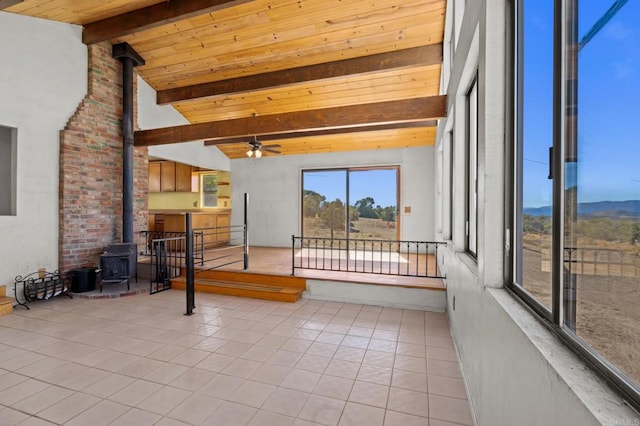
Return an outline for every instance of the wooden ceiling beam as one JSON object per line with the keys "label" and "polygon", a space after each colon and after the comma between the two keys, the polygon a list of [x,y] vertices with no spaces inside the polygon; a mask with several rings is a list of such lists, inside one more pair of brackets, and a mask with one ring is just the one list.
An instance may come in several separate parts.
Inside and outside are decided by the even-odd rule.
{"label": "wooden ceiling beam", "polygon": [[15,5],[22,3],[25,0],[0,0],[0,10],[6,9]]}
{"label": "wooden ceiling beam", "polygon": [[175,143],[214,138],[231,137],[322,129],[358,127],[389,123],[397,123],[440,119],[446,115],[446,96],[433,96],[412,99],[355,105],[268,115],[176,126],[164,128],[136,131],[134,137],[136,146],[149,146]]}
{"label": "wooden ceiling beam", "polygon": [[325,63],[236,78],[157,91],[157,104],[165,104],[214,96],[268,89],[282,88],[290,85],[313,81],[381,71],[385,70],[415,66],[435,65],[442,63],[442,43],[429,45]]}
{"label": "wooden ceiling beam", "polygon": [[434,127],[438,124],[436,120],[426,120],[424,121],[407,122],[355,127],[300,131],[298,132],[285,132],[263,135],[259,134],[255,135],[227,138],[208,139],[204,142],[205,146],[211,146],[227,144],[242,143],[253,141],[254,136],[258,138],[261,142],[268,142],[286,139],[302,138],[318,136],[322,136],[360,132],[380,131],[387,130],[415,128]]}
{"label": "wooden ceiling beam", "polygon": [[182,20],[236,6],[246,3],[252,0],[171,0],[94,22],[85,25],[83,32],[83,43],[90,44],[112,39]]}

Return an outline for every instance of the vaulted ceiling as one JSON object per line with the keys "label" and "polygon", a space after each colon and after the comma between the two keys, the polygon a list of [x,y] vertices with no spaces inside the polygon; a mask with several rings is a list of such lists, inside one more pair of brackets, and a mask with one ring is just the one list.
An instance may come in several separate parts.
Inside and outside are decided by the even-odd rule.
{"label": "vaulted ceiling", "polygon": [[9,12],[83,25],[83,41],[88,44],[108,40],[114,43],[127,42],[147,62],[135,71],[158,92],[158,104],[172,104],[192,125],[135,132],[136,145],[151,145],[204,139],[208,145],[217,145],[230,159],[245,156],[248,141],[257,136],[258,140],[280,144],[283,155],[430,145],[434,144],[436,120],[445,115],[445,99],[439,93],[446,0],[132,0],[0,0],[0,8]]}

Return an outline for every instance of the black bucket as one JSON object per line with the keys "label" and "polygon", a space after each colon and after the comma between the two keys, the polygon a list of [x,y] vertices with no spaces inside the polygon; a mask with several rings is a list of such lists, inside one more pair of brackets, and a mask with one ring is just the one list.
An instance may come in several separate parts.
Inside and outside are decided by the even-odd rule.
{"label": "black bucket", "polygon": [[85,267],[72,270],[69,272],[71,280],[71,292],[76,293],[81,293],[95,290],[96,274],[96,268]]}

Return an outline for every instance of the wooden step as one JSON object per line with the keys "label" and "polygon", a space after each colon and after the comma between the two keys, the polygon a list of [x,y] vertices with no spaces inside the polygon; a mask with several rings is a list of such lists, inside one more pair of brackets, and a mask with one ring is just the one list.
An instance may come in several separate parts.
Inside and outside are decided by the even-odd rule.
{"label": "wooden step", "polygon": [[229,282],[247,283],[271,286],[292,288],[306,290],[306,278],[302,277],[256,273],[244,271],[214,270],[200,270],[196,269],[195,274],[196,281],[202,279]]}
{"label": "wooden step", "polygon": [[[286,302],[295,302],[301,298],[304,289],[262,284],[235,282],[198,278],[194,283],[196,291],[219,294],[268,300]],[[184,290],[186,286],[185,277],[179,277],[171,280],[172,288]]]}
{"label": "wooden step", "polygon": [[1,297],[0,298],[0,316],[2,315],[11,314],[13,311],[13,305],[14,299],[10,297],[3,296]]}

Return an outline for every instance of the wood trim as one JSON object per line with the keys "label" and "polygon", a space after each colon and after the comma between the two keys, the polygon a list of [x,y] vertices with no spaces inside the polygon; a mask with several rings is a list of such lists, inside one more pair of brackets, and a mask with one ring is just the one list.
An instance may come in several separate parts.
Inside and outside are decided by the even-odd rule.
{"label": "wood trim", "polygon": [[[361,132],[376,131],[396,129],[416,128],[427,127],[437,127],[437,121],[433,120],[422,121],[395,123],[378,125],[331,129],[315,130],[308,130],[297,132],[285,132],[263,135],[254,135],[259,137],[260,142],[265,142],[306,137],[320,136]],[[205,146],[211,146],[227,144],[242,143],[247,143],[253,141],[253,136],[211,139],[204,141]]]}
{"label": "wood trim", "polygon": [[432,120],[446,116],[446,96],[433,96],[404,100],[374,103],[260,116],[145,130],[135,132],[135,146],[148,146],[184,142],[212,138],[232,137],[329,128],[343,128],[367,126],[377,124]]}
{"label": "wood trim", "polygon": [[23,2],[25,0],[0,0],[0,10],[6,9],[10,7],[14,6]]}
{"label": "wood trim", "polygon": [[258,90],[280,88],[300,83],[374,72],[385,70],[415,66],[433,65],[442,64],[442,43],[430,45],[337,61],[242,77],[175,88],[164,90],[157,92],[157,104],[164,104],[221,95],[225,95]]}
{"label": "wood trim", "polygon": [[94,22],[85,25],[82,37],[84,44],[91,44],[116,38],[182,20],[247,3],[252,0],[171,0]]}

